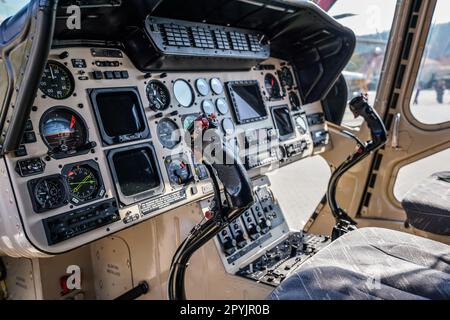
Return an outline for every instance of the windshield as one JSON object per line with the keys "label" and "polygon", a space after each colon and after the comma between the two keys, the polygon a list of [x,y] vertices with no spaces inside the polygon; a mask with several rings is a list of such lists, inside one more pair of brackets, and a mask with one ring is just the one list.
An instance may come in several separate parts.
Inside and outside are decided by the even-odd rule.
{"label": "windshield", "polygon": [[26,5],[29,1],[30,0],[0,0],[0,23],[4,21],[7,18],[13,15]]}
{"label": "windshield", "polygon": [[[381,73],[397,3],[397,0],[366,0],[362,1],[348,0],[315,0],[314,2],[327,12],[338,21],[345,26],[353,30],[356,36],[356,47],[353,56],[343,72],[347,82],[349,91],[349,99],[360,92],[365,92],[369,94],[369,101],[372,105],[374,102],[379,83]],[[363,122],[361,118],[353,119],[351,112],[347,111],[344,117],[343,124],[352,127],[357,127]]]}

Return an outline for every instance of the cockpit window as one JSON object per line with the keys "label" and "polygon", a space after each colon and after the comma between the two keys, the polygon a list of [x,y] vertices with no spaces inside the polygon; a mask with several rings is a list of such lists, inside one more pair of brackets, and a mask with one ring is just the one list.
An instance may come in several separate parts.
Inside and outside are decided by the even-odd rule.
{"label": "cockpit window", "polygon": [[450,4],[448,0],[439,0],[435,9],[431,26],[420,67],[411,101],[411,111],[414,117],[420,122],[427,125],[432,125],[444,123],[450,121],[449,91],[450,85],[450,43],[448,35],[450,28],[450,13],[449,15]]}
{"label": "cockpit window", "polygon": [[4,21],[7,18],[13,15],[26,5],[29,1],[30,0],[0,0],[0,23]]}
{"label": "cockpit window", "polygon": [[[345,0],[315,0],[314,2],[320,6],[343,25],[353,30],[356,36],[357,40],[355,51],[351,59],[343,73],[349,88],[349,100],[354,95],[362,91],[369,93],[369,98],[371,105],[374,102],[387,47],[393,22],[397,0],[367,0],[363,1]],[[348,109],[344,117],[343,124],[352,127],[358,127],[363,123],[361,118],[355,119]]]}

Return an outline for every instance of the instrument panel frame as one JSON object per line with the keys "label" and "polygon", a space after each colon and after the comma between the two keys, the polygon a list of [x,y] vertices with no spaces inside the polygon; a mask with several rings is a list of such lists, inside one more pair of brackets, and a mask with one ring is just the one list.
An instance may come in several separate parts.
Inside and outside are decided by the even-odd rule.
{"label": "instrument panel frame", "polygon": [[[172,154],[187,153],[187,159],[192,156],[183,140],[176,149],[170,150],[162,147],[157,139],[156,122],[161,119],[158,115],[172,119],[182,129],[185,116],[199,113],[202,100],[209,99],[214,102],[218,99],[224,99],[229,107],[226,115],[218,114],[219,123],[226,118],[234,120],[234,116],[226,89],[219,96],[210,90],[207,96],[202,96],[195,91],[194,104],[190,108],[178,107],[175,103],[172,85],[176,79],[183,78],[192,86],[198,78],[219,78],[223,85],[231,81],[247,81],[251,79],[258,82],[268,115],[271,107],[281,104],[290,104],[287,95],[278,101],[268,101],[264,91],[263,75],[271,70],[262,70],[256,67],[245,71],[176,71],[151,73],[151,78],[136,68],[125,53],[120,57],[109,58],[92,56],[90,47],[64,47],[51,49],[49,59],[61,61],[75,76],[75,93],[63,101],[40,96],[36,97],[30,117],[33,124],[37,124],[46,110],[54,106],[64,105],[78,112],[85,121],[90,141],[97,143],[85,154],[77,154],[65,159],[48,158],[47,149],[39,132],[36,136],[36,143],[26,144],[27,156],[22,158],[11,153],[7,154],[4,159],[14,194],[14,201],[17,205],[17,214],[21,220],[22,232],[18,236],[21,240],[23,250],[18,256],[38,256],[60,254],[132,226],[155,216],[187,204],[199,201],[212,195],[212,186],[209,179],[202,180],[196,179],[184,188],[186,197],[151,211],[143,213],[141,205],[155,199],[164,198],[179,191],[171,186],[164,168],[164,158]],[[79,163],[89,160],[95,161],[99,165],[106,191],[104,198],[76,207],[81,208],[112,198],[120,199],[118,194],[107,156],[110,150],[137,145],[150,142],[155,150],[164,190],[159,196],[137,203],[119,208],[120,220],[113,223],[51,246],[47,245],[42,220],[75,209],[69,204],[60,208],[39,214],[33,212],[26,185],[28,180],[62,172],[61,168],[68,163]],[[88,91],[94,89],[125,87],[135,87],[139,94],[150,134],[147,138],[115,145],[104,145]],[[166,110],[159,112],[150,109],[146,101],[146,84],[152,80],[158,80],[168,88],[171,104]],[[254,178],[294,161],[310,156],[314,153],[323,151],[323,148],[315,150],[309,142],[308,148],[300,154],[281,162],[271,163],[248,170],[249,176]],[[30,177],[21,177],[14,169],[18,160],[40,157],[45,163],[45,171]],[[91,72],[98,71],[104,72],[112,70],[128,70],[129,79],[94,79]],[[241,131],[273,128],[272,118],[268,117],[262,121],[236,125]],[[94,61],[115,60],[120,61],[119,66],[113,68],[97,67]],[[320,102],[302,106],[306,114],[321,112]],[[292,66],[281,60],[271,58],[264,63],[273,64],[276,70],[286,65],[293,70]],[[86,68],[82,70],[73,67],[70,61],[74,58],[86,59]],[[310,134],[300,135],[296,130],[296,137],[284,143],[296,142],[299,138],[311,141]],[[237,134],[236,140],[240,148],[244,149],[244,136]],[[0,250],[14,256],[14,251],[2,244]],[[58,58],[62,51],[67,51],[70,55],[64,59]],[[137,215],[138,219],[128,219]]]}

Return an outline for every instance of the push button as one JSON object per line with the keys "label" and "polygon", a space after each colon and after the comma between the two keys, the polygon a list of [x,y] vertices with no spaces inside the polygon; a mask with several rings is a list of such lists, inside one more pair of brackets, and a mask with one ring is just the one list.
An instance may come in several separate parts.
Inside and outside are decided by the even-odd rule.
{"label": "push button", "polygon": [[121,75],[122,79],[127,79],[129,78],[129,74],[128,71],[121,71]]}
{"label": "push button", "polygon": [[100,71],[94,71],[93,73],[93,77],[96,81],[97,80],[103,79],[103,73]]}
{"label": "push button", "polygon": [[121,79],[122,77],[121,72],[119,71],[114,71],[113,74],[115,79]]}
{"label": "push button", "polygon": [[25,128],[25,131],[33,131],[33,125],[31,120],[29,120],[31,119],[27,120]]}
{"label": "push button", "polygon": [[16,150],[15,151],[15,156],[18,157],[26,156],[27,155],[27,151],[25,145],[20,145],[18,149]]}
{"label": "push button", "polygon": [[113,79],[114,77],[113,72],[111,71],[105,71],[104,73],[104,77],[107,79]]}
{"label": "push button", "polygon": [[28,131],[30,132],[25,132],[23,138],[23,142],[24,144],[33,143],[37,141],[36,136],[36,134],[32,131]]}

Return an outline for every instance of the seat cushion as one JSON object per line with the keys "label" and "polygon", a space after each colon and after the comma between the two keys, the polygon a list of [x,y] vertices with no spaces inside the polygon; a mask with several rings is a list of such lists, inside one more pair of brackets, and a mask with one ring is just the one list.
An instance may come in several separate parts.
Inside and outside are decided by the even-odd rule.
{"label": "seat cushion", "polygon": [[442,235],[450,235],[450,172],[440,172],[432,175],[415,186],[407,193],[402,201],[402,205],[407,215],[408,221],[411,225],[418,229],[429,232]]}
{"label": "seat cushion", "polygon": [[269,295],[268,299],[286,300],[359,299],[450,299],[450,246],[427,239],[401,232],[377,228],[363,228],[351,232],[341,237],[320,251],[308,260]]}

